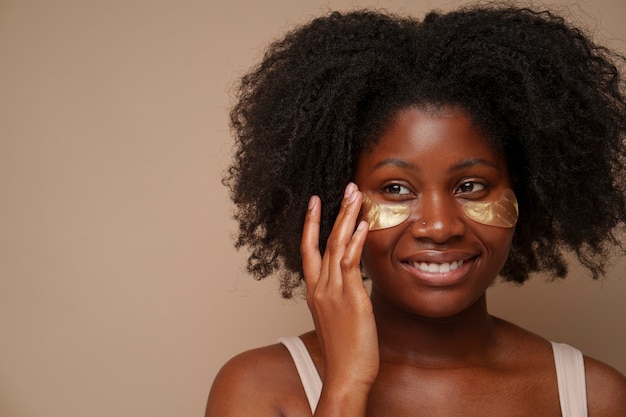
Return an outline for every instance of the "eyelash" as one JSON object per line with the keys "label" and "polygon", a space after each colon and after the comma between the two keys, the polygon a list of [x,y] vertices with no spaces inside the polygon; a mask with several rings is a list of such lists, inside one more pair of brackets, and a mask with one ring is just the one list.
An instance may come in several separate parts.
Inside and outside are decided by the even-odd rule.
{"label": "eyelash", "polygon": [[[482,182],[471,180],[469,181],[464,181],[456,188],[455,193],[456,194],[460,194],[473,195],[484,191],[488,189],[488,185]],[[462,187],[469,185],[473,187],[471,188],[475,188],[477,185],[479,188],[478,190],[466,191],[462,191]]]}
{"label": "eyelash", "polygon": [[[458,185],[453,193],[457,195],[459,194],[468,196],[477,194],[483,192],[488,189],[488,184],[478,181],[472,180],[461,182],[459,186]],[[397,183],[392,183],[383,187],[384,192],[393,196],[398,197],[412,195],[416,195],[411,189],[404,185]],[[463,187],[467,186],[471,186],[472,190],[467,191],[463,191]],[[478,190],[474,189],[478,187]]]}
{"label": "eyelash", "polygon": [[[383,191],[388,194],[390,194],[394,196],[399,196],[414,195],[414,193],[407,187],[401,184],[397,183],[392,183],[383,187]],[[393,188],[398,189],[403,189],[407,191],[405,192],[397,192],[392,191]]]}

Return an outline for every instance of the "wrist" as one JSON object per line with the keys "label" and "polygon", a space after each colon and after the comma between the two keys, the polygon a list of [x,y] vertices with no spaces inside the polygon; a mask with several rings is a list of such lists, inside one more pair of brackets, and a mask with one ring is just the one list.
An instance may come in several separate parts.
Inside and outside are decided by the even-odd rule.
{"label": "wrist", "polygon": [[364,416],[366,411],[369,395],[371,388],[371,384],[355,383],[325,383],[320,398],[315,414],[315,416],[323,416],[327,417],[332,416],[351,417]]}

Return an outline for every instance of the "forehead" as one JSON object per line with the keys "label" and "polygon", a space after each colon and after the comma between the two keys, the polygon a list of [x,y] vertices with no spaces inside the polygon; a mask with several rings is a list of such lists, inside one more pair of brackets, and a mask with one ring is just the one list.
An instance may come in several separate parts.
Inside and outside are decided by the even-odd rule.
{"label": "forehead", "polygon": [[391,159],[418,167],[424,166],[424,170],[434,164],[452,164],[462,160],[472,160],[479,159],[487,161],[502,168],[506,168],[503,158],[492,145],[487,134],[477,127],[467,113],[460,109],[452,107],[432,108],[423,108],[411,107],[400,111],[390,122],[372,146],[362,152],[358,159],[359,166],[374,164],[380,164],[382,160]]}

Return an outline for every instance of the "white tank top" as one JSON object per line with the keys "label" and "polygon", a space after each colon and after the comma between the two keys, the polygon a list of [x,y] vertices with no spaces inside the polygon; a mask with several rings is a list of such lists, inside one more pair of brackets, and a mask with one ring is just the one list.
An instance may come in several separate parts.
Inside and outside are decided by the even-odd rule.
{"label": "white tank top", "polygon": [[[556,368],[561,409],[563,417],[587,417],[587,405],[584,364],[582,352],[568,345],[552,342],[553,350]],[[320,377],[307,349],[299,337],[285,337],[278,340],[289,350],[294,361],[313,414],[314,413],[321,394],[322,382]]]}

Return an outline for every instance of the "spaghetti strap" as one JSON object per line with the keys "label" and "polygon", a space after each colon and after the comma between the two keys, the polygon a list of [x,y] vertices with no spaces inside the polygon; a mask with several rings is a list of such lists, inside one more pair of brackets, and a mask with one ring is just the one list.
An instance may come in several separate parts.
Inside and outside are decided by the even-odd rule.
{"label": "spaghetti strap", "polygon": [[314,413],[320,398],[322,387],[322,382],[318,372],[306,347],[299,337],[283,337],[277,341],[284,345],[290,353],[295,364],[307,397],[312,413]]}
{"label": "spaghetti strap", "polygon": [[577,349],[565,344],[551,342],[554,356],[557,375],[559,393],[562,415],[564,417],[587,417],[587,405],[585,375],[584,362],[582,353]]}

